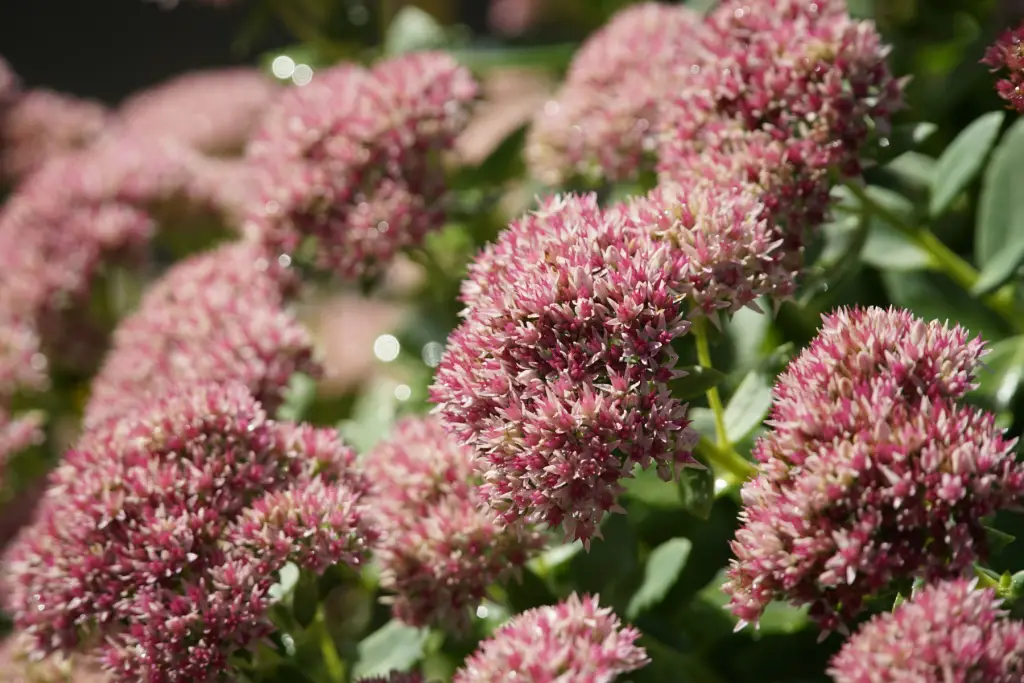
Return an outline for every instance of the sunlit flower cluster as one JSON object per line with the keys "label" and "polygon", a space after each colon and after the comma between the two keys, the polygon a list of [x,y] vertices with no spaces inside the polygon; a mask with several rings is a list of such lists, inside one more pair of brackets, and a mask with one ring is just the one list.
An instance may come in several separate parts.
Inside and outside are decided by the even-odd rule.
{"label": "sunlit flower cluster", "polygon": [[530,552],[542,546],[542,537],[530,529],[500,528],[485,510],[484,501],[475,485],[471,450],[457,444],[442,428],[440,422],[432,418],[407,418],[398,424],[389,438],[374,448],[365,461],[365,470],[375,489],[374,502],[382,537],[376,556],[381,568],[381,586],[394,594],[392,611],[404,622],[419,626],[434,625],[465,633],[476,610],[490,585],[512,577],[528,558]]}
{"label": "sunlit flower cluster", "polygon": [[941,681],[1000,683],[1016,683],[1024,678],[1024,623],[1008,619],[993,591],[976,589],[976,582],[954,580],[925,587],[890,613],[879,614],[852,636],[832,661],[830,673],[836,683],[933,683]]}
{"label": "sunlit flower cluster", "polygon": [[114,330],[111,350],[93,382],[90,399],[85,409],[85,424],[91,426],[129,414],[142,397],[158,394],[181,381],[234,381],[244,383],[269,412],[278,409],[291,376],[298,371],[316,377],[321,370],[313,355],[312,341],[308,333],[285,308],[285,296],[293,283],[288,272],[269,260],[258,246],[238,241],[179,262],[147,290],[139,307]]}
{"label": "sunlit flower cluster", "polygon": [[733,612],[744,621],[756,622],[769,602],[776,598],[810,606],[811,614],[824,629],[840,628],[863,609],[865,601],[890,585],[920,577],[931,580],[962,574],[988,551],[982,519],[1018,502],[1024,493],[1024,467],[1014,461],[1013,442],[1004,438],[992,415],[956,402],[971,386],[983,347],[963,330],[923,322],[902,311],[869,308],[842,310],[826,318],[820,334],[778,380],[769,431],[754,448],[761,475],[743,487],[744,509],[733,546],[735,557],[726,586]]}
{"label": "sunlit flower cluster", "polygon": [[996,89],[1001,98],[1007,101],[1008,106],[1020,112],[1024,112],[1024,92],[1021,88],[1024,83],[1024,48],[1021,43],[1024,38],[1024,26],[1005,31],[994,44],[987,49],[982,62],[990,67],[993,72],[1005,72],[1003,78],[997,82]]}
{"label": "sunlit flower cluster", "polygon": [[568,537],[589,540],[606,512],[618,510],[617,497],[635,466],[654,467],[665,481],[674,478],[678,466],[695,463],[690,452],[697,438],[689,428],[685,404],[672,396],[670,382],[681,376],[672,342],[688,332],[685,303],[673,283],[684,265],[673,260],[677,253],[603,213],[593,196],[562,196],[547,200],[540,209],[513,223],[474,263],[464,288],[465,320],[451,336],[431,393],[449,430],[474,449],[483,478],[482,495],[509,524],[518,520],[564,527]]}
{"label": "sunlit flower cluster", "polygon": [[554,683],[558,681],[586,681],[590,683],[611,683],[621,675],[643,668],[649,661],[646,651],[635,643],[641,633],[633,627],[624,627],[611,609],[599,607],[597,596],[579,596],[574,593],[564,602],[523,612],[501,627],[468,658],[464,666],[455,674],[454,683],[490,683],[506,679],[509,672],[515,672],[526,680],[538,683]]}
{"label": "sunlit flower cluster", "polygon": [[368,70],[345,64],[318,73],[310,84],[289,89],[267,113],[264,123],[249,145],[248,157],[257,170],[262,194],[249,218],[248,229],[275,251],[303,259],[318,269],[350,278],[376,273],[399,249],[419,243],[428,231],[441,227],[447,191],[441,157],[467,122],[469,105],[478,91],[470,72],[442,53],[418,53],[387,60]]}
{"label": "sunlit flower cluster", "polygon": [[269,421],[243,384],[188,384],[144,404],[135,417],[86,433],[53,474],[37,517],[7,550],[0,579],[5,602],[35,655],[83,651],[97,658],[115,681],[213,681],[229,670],[229,658],[265,636],[271,628],[266,615],[276,571],[289,560],[314,571],[338,561],[360,564],[374,538],[360,500],[364,486],[350,469],[354,455],[331,433],[321,435],[311,428]]}

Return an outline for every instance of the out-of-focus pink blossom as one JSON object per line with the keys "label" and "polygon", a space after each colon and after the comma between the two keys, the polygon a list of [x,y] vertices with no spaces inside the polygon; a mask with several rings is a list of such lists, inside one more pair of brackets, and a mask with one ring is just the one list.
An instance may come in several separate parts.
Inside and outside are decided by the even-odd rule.
{"label": "out-of-focus pink blossom", "polygon": [[674,288],[679,272],[686,272],[678,251],[656,243],[648,233],[629,230],[621,220],[611,220],[601,211],[594,196],[562,196],[547,200],[539,210],[514,223],[475,260],[463,289],[466,319],[451,336],[430,394],[449,429],[474,450],[483,476],[483,497],[509,524],[518,520],[565,527],[567,537],[590,541],[606,511],[617,511],[622,478],[630,476],[635,465],[656,466],[660,478],[672,480],[678,466],[695,464],[690,452],[697,439],[686,418],[686,405],[671,396],[670,383],[681,375],[671,343],[688,331],[684,297]]}
{"label": "out-of-focus pink blossom", "polygon": [[960,579],[927,586],[892,612],[877,615],[850,638],[831,662],[830,673],[836,683],[936,683],[950,681],[969,683],[1016,683],[1024,679],[1024,623],[1008,619],[993,591],[977,589],[976,582]]}
{"label": "out-of-focus pink blossom", "polygon": [[148,289],[137,311],[124,320],[113,333],[112,348],[94,380],[84,419],[87,427],[128,414],[145,396],[162,393],[168,386],[184,381],[231,381],[244,383],[270,412],[278,408],[291,376],[297,372],[318,376],[320,368],[314,358],[310,335],[285,308],[285,295],[293,280],[257,246],[239,241],[178,263]]}
{"label": "out-of-focus pink blossom", "polygon": [[1009,107],[1015,109],[1019,112],[1024,112],[1024,92],[1022,88],[1024,80],[1024,25],[1014,29],[1005,31],[995,43],[986,49],[985,57],[980,61],[990,67],[993,73],[1001,71],[1005,72],[1005,77],[997,82],[996,89],[1000,97],[1007,101]]}
{"label": "out-of-focus pink blossom", "polygon": [[652,169],[662,101],[679,89],[678,79],[686,73],[680,66],[693,64],[702,52],[705,32],[700,15],[687,7],[645,2],[625,8],[585,43],[573,60],[564,85],[557,97],[545,104],[530,129],[525,152],[532,174],[547,184],[558,185],[577,178],[592,182],[603,180],[613,182],[635,177],[642,171]]}
{"label": "out-of-focus pink blossom", "polygon": [[507,679],[509,672],[514,672],[533,683],[554,683],[558,681],[586,681],[590,683],[611,683],[621,675],[643,668],[650,661],[645,650],[635,644],[641,633],[633,627],[623,627],[618,617],[608,608],[601,608],[596,597],[574,595],[556,605],[536,608],[517,615],[487,639],[454,676],[454,683],[490,683]]}
{"label": "out-of-focus pink blossom", "polygon": [[98,102],[78,98],[44,89],[37,89],[26,92],[0,113],[0,173],[11,180],[21,178],[40,168],[46,161],[66,153],[85,147],[97,138],[109,123],[110,116],[106,107]]}
{"label": "out-of-focus pink blossom", "polygon": [[354,455],[332,434],[320,439],[312,429],[270,421],[243,384],[199,384],[179,386],[142,406],[132,418],[87,433],[50,476],[50,487],[35,520],[6,551],[0,583],[6,604],[36,655],[87,650],[118,683],[143,680],[207,682],[230,672],[229,659],[267,635],[272,630],[265,613],[271,601],[268,591],[284,561],[296,561],[316,569],[340,560],[358,565],[375,536],[359,499],[366,484],[347,485],[359,477],[348,471]]}
{"label": "out-of-focus pink blossom", "polygon": [[742,524],[732,545],[735,555],[724,590],[731,596],[731,610],[744,621],[756,622],[767,604],[776,598],[811,607],[811,614],[824,629],[841,628],[861,610],[865,601],[897,581],[920,577],[932,580],[966,573],[988,551],[982,519],[1018,502],[1024,494],[1024,466],[1015,462],[1012,440],[1005,439],[991,415],[953,402],[969,389],[983,348],[960,328],[947,329],[893,310],[859,309],[829,316],[818,338],[794,361],[778,381],[769,432],[754,447],[761,474],[743,488]]}
{"label": "out-of-focus pink blossom", "polygon": [[178,76],[129,98],[118,110],[120,124],[130,133],[149,138],[167,138],[206,154],[225,155],[240,153],[258,124],[262,114],[279,92],[279,86],[260,70],[252,68],[229,68],[194,72]]}
{"label": "out-of-focus pink blossom", "polygon": [[42,441],[43,436],[41,428],[42,422],[41,414],[30,413],[13,416],[0,407],[0,493],[3,493],[4,475],[4,468],[7,462],[19,452]]}
{"label": "out-of-focus pink blossom", "polygon": [[0,683],[107,683],[108,678],[95,667],[82,663],[80,658],[55,655],[38,662],[31,660],[20,638],[11,636],[0,643]]}
{"label": "out-of-focus pink blossom", "polygon": [[426,233],[441,226],[446,190],[440,156],[450,149],[468,119],[468,105],[476,95],[476,85],[468,71],[445,54],[421,52],[380,63],[369,72],[346,64],[317,74],[309,85],[287,91],[266,114],[266,120],[249,145],[248,156],[259,172],[263,199],[255,204],[247,227],[276,252],[307,257],[304,244],[312,238],[316,246],[308,258],[316,268],[350,278],[377,272],[399,249],[419,243]]}
{"label": "out-of-focus pink blossom", "polygon": [[365,472],[374,485],[375,510],[382,537],[376,556],[381,568],[381,587],[393,593],[393,611],[399,619],[417,626],[435,625],[463,632],[468,630],[473,613],[490,585],[513,576],[532,552],[542,546],[542,537],[533,530],[521,527],[499,528],[480,496],[470,450],[454,442],[435,418],[407,418],[397,425],[392,435],[366,457]]}

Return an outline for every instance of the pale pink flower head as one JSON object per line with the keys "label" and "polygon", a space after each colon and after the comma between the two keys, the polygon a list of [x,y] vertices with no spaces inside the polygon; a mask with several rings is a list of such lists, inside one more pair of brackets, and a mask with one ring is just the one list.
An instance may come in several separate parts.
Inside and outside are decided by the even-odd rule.
{"label": "pale pink flower head", "polygon": [[1024,679],[1024,623],[1008,619],[992,589],[978,590],[975,581],[960,579],[926,586],[893,611],[877,615],[850,638],[832,660],[829,672],[835,683],[1016,683]]}
{"label": "pale pink flower head", "polygon": [[443,221],[446,190],[441,156],[449,150],[468,120],[468,108],[478,88],[467,70],[440,52],[406,55],[379,64],[369,71],[345,64],[316,74],[311,84],[287,91],[270,110],[247,150],[249,158],[257,170],[262,194],[251,213],[247,228],[273,250],[300,258],[316,268],[348,278],[377,273],[400,249],[418,244],[429,231],[439,228]]}
{"label": "pale pink flower head", "polygon": [[226,68],[186,73],[159,84],[130,98],[117,110],[121,125],[129,132],[150,138],[168,138],[206,154],[227,155],[241,153],[263,114],[281,89],[268,75],[255,68]]}
{"label": "pale pink flower head", "polygon": [[140,408],[133,418],[87,433],[51,475],[49,489],[35,519],[6,551],[0,583],[7,606],[35,655],[80,651],[100,661],[116,683],[143,680],[212,682],[230,671],[229,659],[254,644],[272,630],[266,615],[276,571],[289,560],[315,570],[339,561],[360,564],[374,535],[359,499],[362,493],[334,474],[352,462],[352,453],[339,443],[331,458],[322,449],[329,441],[296,436],[294,425],[271,422],[243,384],[205,384],[179,386]]}
{"label": "pale pink flower head", "polygon": [[641,633],[635,628],[623,625],[611,609],[599,607],[597,596],[579,596],[575,593],[563,602],[526,611],[514,617],[480,645],[478,649],[455,674],[453,683],[489,683],[506,679],[510,672],[515,672],[532,683],[556,683],[562,681],[586,681],[590,683],[611,683],[621,675],[640,669],[650,662],[645,649],[635,644]]}
{"label": "pale pink flower head", "polygon": [[28,91],[16,99],[10,107],[0,112],[0,173],[10,179],[22,178],[41,167],[48,160],[87,146],[98,137],[109,123],[110,115],[106,107],[98,102],[82,99],[45,89],[36,89]]}
{"label": "pale pink flower head", "polygon": [[753,448],[761,473],[743,488],[742,524],[732,545],[735,556],[724,590],[731,596],[731,610],[745,622],[755,622],[769,602],[777,599],[810,606],[812,616],[826,630],[843,627],[862,610],[865,601],[899,581],[922,577],[930,580],[959,575],[987,556],[988,547],[982,519],[1019,502],[1024,494],[1024,466],[1015,461],[1013,440],[1006,439],[990,414],[954,403],[970,386],[982,348],[961,329],[928,324],[900,312],[868,309],[840,312],[828,318],[821,333],[778,379],[769,431]]}
{"label": "pale pink flower head", "polygon": [[395,596],[390,598],[396,618],[416,626],[434,625],[465,633],[470,627],[472,616],[489,586],[513,576],[533,552],[544,545],[540,533],[525,527],[501,527],[488,512],[476,484],[471,451],[446,434],[437,418],[408,417],[399,423],[390,436],[365,457],[365,474],[374,485],[374,501],[382,538],[375,557],[381,568],[381,587]]}
{"label": "pale pink flower head", "polygon": [[142,398],[163,392],[168,386],[184,381],[242,382],[271,411],[278,409],[292,375],[299,372],[318,377],[320,370],[308,332],[286,308],[285,295],[291,285],[290,276],[269,260],[259,246],[237,241],[179,262],[147,290],[137,310],[122,321],[114,331],[112,345],[104,363],[94,379],[84,418],[88,427],[129,413]]}
{"label": "pale pink flower head", "polygon": [[469,276],[474,286],[464,288],[467,304],[464,321],[450,337],[432,389],[432,397],[448,429],[473,450],[483,477],[483,497],[507,522],[524,521],[565,527],[567,537],[590,540],[606,511],[617,511],[622,478],[631,476],[634,466],[655,467],[663,480],[673,479],[677,467],[695,463],[690,452],[696,440],[686,417],[686,405],[671,396],[670,382],[681,376],[672,342],[688,332],[684,297],[675,290],[678,253],[604,214],[593,196],[560,196],[547,200],[540,209],[513,223],[478,259]]}
{"label": "pale pink flower head", "polygon": [[1024,112],[1024,92],[1022,88],[1024,82],[1024,25],[1012,30],[1007,29],[994,44],[988,47],[984,57],[981,62],[989,67],[993,73],[1003,71],[1005,76],[996,83],[996,90],[1001,98],[1007,102],[1009,108],[1013,108],[1019,112]]}
{"label": "pale pink flower head", "polygon": [[81,658],[56,655],[48,657],[40,661],[32,661],[21,638],[12,634],[0,643],[0,683],[108,683],[108,679],[97,667],[82,663]]}
{"label": "pale pink flower head", "polygon": [[544,105],[531,126],[525,150],[527,163],[534,176],[549,185],[561,185],[573,180],[616,182],[633,178],[645,170],[652,170],[661,101],[677,90],[686,73],[681,67],[695,63],[702,52],[706,32],[699,14],[686,7],[644,2],[624,8],[583,45],[572,62],[564,84],[557,97]]}

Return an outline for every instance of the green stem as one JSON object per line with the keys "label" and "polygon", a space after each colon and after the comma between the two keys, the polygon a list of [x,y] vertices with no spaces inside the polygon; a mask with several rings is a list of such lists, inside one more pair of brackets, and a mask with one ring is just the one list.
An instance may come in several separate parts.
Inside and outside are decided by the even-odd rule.
{"label": "green stem", "polygon": [[[859,201],[864,210],[874,214],[899,231],[929,255],[934,265],[964,289],[970,291],[979,280],[979,272],[967,261],[951,250],[926,227],[913,225],[909,223],[902,217],[873,198],[863,186],[854,181],[850,181],[845,185]],[[1013,289],[1009,285],[983,298],[985,304],[1004,319],[1010,326],[1019,331],[1023,330],[1022,317],[1014,304]]]}
{"label": "green stem", "polygon": [[730,485],[742,483],[746,480],[755,476],[757,471],[755,466],[731,448],[721,449],[705,437],[701,437],[696,450],[702,456],[711,463],[713,468],[717,470],[717,474]]}
{"label": "green stem", "polygon": [[334,683],[342,683],[347,680],[345,663],[339,654],[327,625],[322,608],[318,613],[317,617],[320,632],[319,637],[321,655],[329,676]]}

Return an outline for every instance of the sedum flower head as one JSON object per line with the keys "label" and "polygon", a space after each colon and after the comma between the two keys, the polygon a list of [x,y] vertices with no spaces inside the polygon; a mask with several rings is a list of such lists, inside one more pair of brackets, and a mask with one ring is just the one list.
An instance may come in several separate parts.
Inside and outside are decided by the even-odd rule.
{"label": "sedum flower head", "polygon": [[530,528],[500,527],[486,509],[475,482],[471,451],[448,436],[436,418],[406,418],[397,425],[392,435],[366,456],[365,473],[375,486],[374,497],[382,538],[375,556],[381,567],[381,586],[393,594],[393,611],[400,620],[416,626],[437,625],[464,632],[469,629],[471,616],[491,584],[508,579],[528,559],[528,555],[542,546],[542,537]]}
{"label": "sedum flower head", "polygon": [[981,353],[980,341],[970,340],[964,330],[923,323],[898,310],[856,309],[828,317],[818,338],[794,361],[778,381],[769,432],[754,446],[761,474],[743,488],[742,524],[732,545],[735,555],[724,590],[731,596],[731,609],[743,621],[756,622],[769,601],[780,599],[811,607],[811,614],[824,629],[841,628],[862,609],[866,601],[893,584],[920,577],[930,580],[962,574],[988,552],[982,519],[1016,503],[1024,493],[1024,467],[1015,462],[1012,440],[1005,439],[991,415],[954,402],[970,387]]}
{"label": "sedum flower head", "polygon": [[281,89],[271,78],[255,68],[229,68],[199,71],[177,76],[129,98],[117,110],[121,126],[130,133],[152,138],[167,138],[204,153],[221,155],[241,152],[264,112]]}
{"label": "sedum flower head", "polygon": [[892,612],[877,615],[850,638],[831,662],[830,673],[836,683],[1006,683],[1016,683],[1024,678],[1024,624],[1007,618],[992,590],[977,590],[976,582],[960,579],[927,586]]}
{"label": "sedum flower head", "polygon": [[599,607],[597,596],[580,597],[574,593],[565,601],[556,605],[536,608],[517,615],[486,640],[455,675],[453,683],[489,683],[507,679],[509,672],[515,672],[533,683],[554,683],[562,681],[587,681],[591,683],[610,683],[621,675],[641,668],[650,662],[645,650],[635,644],[640,635],[638,629],[623,626],[611,609]]}
{"label": "sedum flower head", "polygon": [[1024,39],[1024,25],[1014,29],[1005,31],[994,44],[987,48],[982,63],[990,67],[992,72],[1004,72],[1004,77],[996,83],[996,89],[1000,97],[1006,101],[1009,107],[1015,109],[1019,112],[1024,112],[1024,93],[1021,88],[1024,83],[1024,49],[1021,44]]}
{"label": "sedum flower head", "polygon": [[532,174],[549,185],[560,185],[574,179],[618,181],[634,177],[649,167],[651,154],[655,147],[660,103],[678,87],[680,67],[694,62],[701,49],[704,31],[700,15],[689,8],[645,1],[623,9],[583,45],[574,58],[561,91],[538,114],[529,132],[525,152]]}
{"label": "sedum flower head", "polygon": [[688,331],[683,298],[673,287],[678,268],[673,251],[602,213],[594,197],[561,196],[548,200],[539,210],[514,223],[471,267],[470,284],[464,286],[465,320],[451,336],[431,393],[449,430],[474,450],[483,479],[482,495],[506,522],[524,521],[565,527],[568,537],[589,540],[606,512],[619,510],[616,499],[634,466],[655,467],[664,480],[672,479],[677,466],[695,463],[690,453],[696,439],[686,418],[686,405],[672,397],[669,384],[681,375],[671,343]]}
{"label": "sedum flower head", "polygon": [[301,372],[316,376],[321,370],[314,358],[310,335],[286,308],[284,295],[291,284],[289,276],[268,260],[259,246],[237,241],[178,263],[147,290],[137,310],[120,323],[113,335],[112,348],[93,382],[90,399],[85,411],[85,423],[92,425],[128,414],[140,399],[163,392],[167,387],[180,382],[205,380],[244,383],[269,411],[277,410],[292,375]]}
{"label": "sedum flower head", "polygon": [[[243,384],[203,384],[180,386],[146,403],[133,417],[86,433],[51,476],[49,489],[34,520],[6,551],[0,583],[7,606],[35,655],[81,651],[102,662],[114,681],[213,681],[229,670],[228,660],[270,632],[266,615],[276,571],[289,560],[317,569],[337,561],[360,563],[374,534],[358,501],[362,491],[331,472],[345,471],[354,456],[332,436],[326,440],[311,438],[294,425],[271,422]],[[332,439],[337,449],[329,454],[323,449]]]}
{"label": "sedum flower head", "polygon": [[[426,233],[441,226],[446,189],[440,155],[450,149],[468,119],[468,107],[478,91],[471,75],[450,57],[439,53],[411,54],[383,62],[368,71],[347,64],[318,73],[310,85],[287,91],[270,110],[248,149],[248,157],[257,170],[262,196],[249,218],[248,229],[277,252],[305,257],[318,269],[349,278],[376,273],[399,249],[419,243]],[[311,255],[307,254],[309,239],[316,245]]]}

